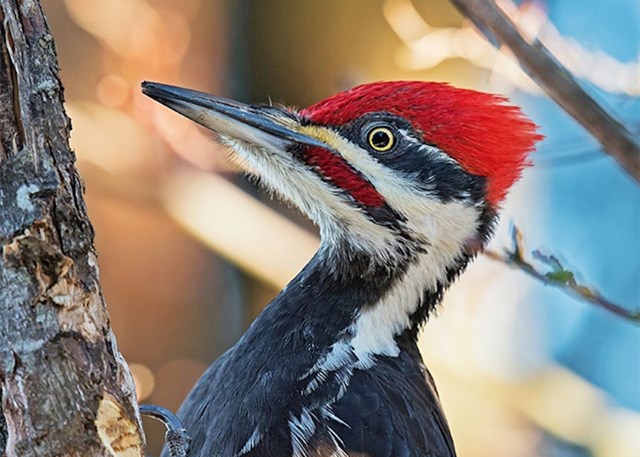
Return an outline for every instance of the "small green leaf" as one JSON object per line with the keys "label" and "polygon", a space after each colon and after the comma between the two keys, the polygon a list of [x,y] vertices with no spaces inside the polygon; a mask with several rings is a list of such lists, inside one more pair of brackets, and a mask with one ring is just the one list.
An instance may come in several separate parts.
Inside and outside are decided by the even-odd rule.
{"label": "small green leaf", "polygon": [[574,275],[571,271],[563,270],[559,270],[546,273],[544,276],[552,282],[560,284],[569,284],[575,282]]}

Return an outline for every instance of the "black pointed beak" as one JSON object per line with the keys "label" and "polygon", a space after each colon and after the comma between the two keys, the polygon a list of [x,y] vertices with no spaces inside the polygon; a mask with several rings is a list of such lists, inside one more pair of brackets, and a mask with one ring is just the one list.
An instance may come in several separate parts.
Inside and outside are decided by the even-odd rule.
{"label": "black pointed beak", "polygon": [[146,95],[201,125],[210,129],[221,135],[267,148],[274,147],[281,150],[292,142],[311,146],[327,148],[325,143],[296,131],[301,125],[299,117],[296,113],[281,108],[270,106],[253,106],[189,89],[158,83],[144,81],[142,85],[142,92]]}

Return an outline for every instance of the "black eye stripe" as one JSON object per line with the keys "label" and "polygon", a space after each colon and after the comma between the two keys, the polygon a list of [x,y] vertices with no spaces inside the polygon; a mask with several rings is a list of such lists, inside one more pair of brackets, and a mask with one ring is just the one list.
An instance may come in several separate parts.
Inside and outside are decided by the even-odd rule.
{"label": "black eye stripe", "polygon": [[[460,165],[437,146],[423,141],[421,132],[415,130],[409,122],[392,114],[380,112],[367,114],[347,124],[339,126],[330,126],[339,134],[366,151],[380,164],[401,174],[414,185],[441,201],[460,200],[479,202],[483,200],[486,189],[486,178],[468,173]],[[379,151],[370,144],[370,133],[376,128],[385,128],[391,131],[394,137],[394,145],[386,151]]]}

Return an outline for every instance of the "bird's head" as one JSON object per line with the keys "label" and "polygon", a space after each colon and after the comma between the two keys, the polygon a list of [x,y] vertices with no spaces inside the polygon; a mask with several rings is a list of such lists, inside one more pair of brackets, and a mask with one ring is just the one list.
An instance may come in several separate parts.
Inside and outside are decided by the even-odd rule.
{"label": "bird's head", "polygon": [[355,252],[364,252],[383,263],[394,264],[394,260],[428,252],[440,259],[433,268],[451,269],[458,258],[474,253],[483,246],[490,234],[497,209],[527,163],[527,156],[539,138],[535,125],[524,116],[518,108],[507,104],[505,98],[481,92],[456,88],[442,83],[401,81],[366,84],[341,93],[302,110],[271,106],[250,106],[191,90],[150,82],[142,83],[144,93],[216,133],[266,186],[293,203],[319,226],[325,245],[339,245]]}

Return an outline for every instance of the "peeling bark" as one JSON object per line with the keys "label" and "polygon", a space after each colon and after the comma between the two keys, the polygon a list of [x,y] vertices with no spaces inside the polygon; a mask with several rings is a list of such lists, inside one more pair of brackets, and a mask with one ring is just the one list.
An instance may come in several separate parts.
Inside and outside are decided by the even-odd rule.
{"label": "peeling bark", "polygon": [[40,5],[36,0],[0,0],[0,356],[0,373],[2,414],[0,418],[0,454],[6,448],[6,456],[142,456],[144,446],[131,375],[116,346],[98,279],[98,269],[93,243],[93,230],[87,217],[83,196],[83,185],[74,166],[75,157],[68,144],[70,123],[63,109],[63,90],[59,79],[55,47]]}
{"label": "peeling bark", "polygon": [[[3,414],[0,414],[0,455],[5,456],[4,450],[6,449],[7,435],[7,428],[5,419]],[[2,391],[0,388],[0,406],[2,403]],[[0,410],[1,413],[1,407]]]}

